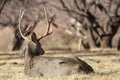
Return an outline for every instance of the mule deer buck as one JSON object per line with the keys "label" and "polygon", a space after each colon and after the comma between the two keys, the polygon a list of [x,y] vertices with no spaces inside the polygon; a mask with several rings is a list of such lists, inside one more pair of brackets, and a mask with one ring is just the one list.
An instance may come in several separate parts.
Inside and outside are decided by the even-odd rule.
{"label": "mule deer buck", "polygon": [[25,75],[32,76],[54,76],[69,75],[71,74],[83,72],[84,73],[89,73],[94,72],[94,71],[90,65],[89,65],[85,62],[76,57],[51,57],[41,56],[44,54],[44,50],[41,46],[40,42],[39,41],[43,38],[51,34],[52,32],[52,27],[50,27],[50,25],[53,20],[54,16],[50,17],[52,18],[48,20],[48,18],[47,13],[45,7],[44,10],[47,23],[47,29],[44,35],[42,36],[37,37],[36,35],[37,34],[33,32],[31,35],[31,39],[28,39],[28,37],[23,35],[22,31],[21,30],[21,24],[22,18],[24,14],[24,11],[22,9],[20,10],[19,21],[19,31],[21,35],[24,39],[28,41],[28,43],[26,47],[24,48],[23,49],[21,53],[19,54],[24,54],[25,56],[25,67],[24,71]]}

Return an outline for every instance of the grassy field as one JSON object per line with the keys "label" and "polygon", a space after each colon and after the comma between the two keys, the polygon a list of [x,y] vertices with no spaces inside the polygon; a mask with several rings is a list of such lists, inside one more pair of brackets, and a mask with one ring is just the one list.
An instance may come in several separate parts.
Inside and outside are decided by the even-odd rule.
{"label": "grassy field", "polygon": [[[18,56],[14,54],[6,55],[0,54],[0,80],[120,80],[120,52],[116,51],[100,51],[84,52],[73,52],[75,53],[67,52],[49,52],[49,51],[46,53],[53,53],[51,54],[47,54],[44,56],[60,56],[73,55],[77,56],[81,59],[85,61],[92,66],[95,71],[95,73],[91,74],[75,74],[67,76],[50,77],[41,77],[37,78],[29,77],[25,76],[23,71],[24,67],[24,63],[23,65],[24,59],[22,59],[18,58]],[[56,54],[59,53],[61,54]]]}

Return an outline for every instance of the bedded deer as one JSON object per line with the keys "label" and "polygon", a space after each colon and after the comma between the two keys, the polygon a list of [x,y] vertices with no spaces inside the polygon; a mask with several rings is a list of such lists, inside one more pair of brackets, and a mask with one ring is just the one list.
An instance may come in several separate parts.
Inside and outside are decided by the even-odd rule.
{"label": "bedded deer", "polygon": [[88,65],[88,64],[77,57],[49,57],[41,56],[44,54],[44,50],[41,46],[41,43],[39,41],[43,38],[51,34],[52,32],[52,27],[50,27],[50,25],[53,20],[53,15],[52,18],[48,20],[48,18],[47,13],[45,7],[44,9],[45,15],[47,23],[47,29],[44,35],[42,36],[37,37],[36,35],[37,34],[33,32],[31,35],[31,39],[28,39],[28,37],[23,35],[22,31],[21,30],[21,24],[22,18],[24,14],[24,11],[22,10],[20,11],[19,20],[19,31],[21,35],[23,38],[24,39],[28,41],[28,44],[23,49],[21,53],[19,54],[24,54],[25,56],[25,67],[24,71],[25,75],[32,76],[53,76],[68,75],[76,73],[81,73],[79,72],[88,73],[94,72],[94,71],[90,65]]}

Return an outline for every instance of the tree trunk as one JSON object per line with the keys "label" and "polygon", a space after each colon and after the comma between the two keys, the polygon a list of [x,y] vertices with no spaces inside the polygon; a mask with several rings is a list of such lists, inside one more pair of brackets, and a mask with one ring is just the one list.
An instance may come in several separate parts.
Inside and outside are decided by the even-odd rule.
{"label": "tree trunk", "polygon": [[79,38],[78,47],[78,51],[82,50],[81,49],[81,46],[82,40],[83,39]]}
{"label": "tree trunk", "polygon": [[102,37],[101,42],[100,40],[100,44],[101,46],[99,47],[104,48],[111,48],[112,38],[109,34],[108,36],[106,36]]}
{"label": "tree trunk", "polygon": [[14,45],[12,49],[12,51],[19,50],[20,49],[22,44],[24,40],[21,36],[19,32],[18,28],[17,28],[14,33],[15,33]]}
{"label": "tree trunk", "polygon": [[119,40],[117,50],[120,50],[120,37]]}
{"label": "tree trunk", "polygon": [[87,32],[88,36],[88,41],[90,48],[97,48],[96,43],[94,38],[94,34],[92,29],[90,27],[88,30],[88,34]]}

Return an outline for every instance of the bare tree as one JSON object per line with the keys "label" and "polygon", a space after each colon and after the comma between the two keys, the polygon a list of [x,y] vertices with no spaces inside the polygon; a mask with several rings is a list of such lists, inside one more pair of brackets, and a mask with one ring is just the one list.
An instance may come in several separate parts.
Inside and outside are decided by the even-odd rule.
{"label": "bare tree", "polygon": [[[120,24],[120,16],[119,18],[120,12],[120,1],[118,0],[108,0],[110,1],[102,0],[103,1],[97,0],[64,0],[66,1],[60,0],[20,0],[1,0],[0,3],[0,25],[5,26],[11,26],[11,24],[14,28],[15,37],[14,42],[14,46],[12,49],[12,50],[16,50],[20,48],[24,40],[22,38],[18,32],[19,32],[17,27],[18,25],[18,14],[21,7],[24,7],[25,11],[26,9],[25,17],[21,26],[24,28],[22,28],[23,32],[25,30],[24,27],[25,26],[29,25],[34,26],[31,30],[35,29],[34,28],[41,19],[43,19],[43,11],[41,8],[43,5],[47,7],[58,11],[57,13],[60,13],[61,16],[65,16],[65,14],[61,14],[60,12],[62,11],[66,13],[66,14],[74,19],[81,24],[82,24],[81,31],[80,29],[78,30],[79,27],[73,27],[76,28],[75,36],[79,37],[81,43],[83,47],[87,48],[92,47],[90,48],[97,47],[112,47],[112,40],[114,36],[118,31],[117,31]],[[76,35],[78,33],[83,36],[83,37],[79,36]],[[85,40],[84,40],[84,35],[87,39]],[[29,21],[31,24],[26,23]],[[84,31],[85,35],[82,34]],[[23,33],[25,34],[23,35],[29,35],[27,34]],[[29,33],[33,31],[28,32]],[[56,5],[57,3],[57,7]],[[59,4],[60,3],[62,4]],[[35,17],[32,17],[33,16]],[[65,22],[66,24],[66,21]],[[86,41],[87,40],[89,41]]]}
{"label": "bare tree", "polygon": [[110,1],[102,0],[103,1],[99,0],[73,0],[69,1],[65,0],[67,1],[60,0],[60,1],[62,8],[60,7],[58,7],[54,5],[54,7],[58,9],[67,13],[68,15],[69,16],[75,19],[80,23],[82,24],[82,28],[85,29],[87,34],[86,35],[89,40],[88,42],[90,47],[92,48],[94,47],[111,48],[112,46],[112,40],[113,36],[117,33],[117,31],[120,26],[120,1],[118,0],[108,0]]}
{"label": "bare tree", "polygon": [[[23,27],[24,26],[33,26],[28,29],[30,30],[27,30],[28,32],[24,32],[24,35],[29,35],[33,30],[39,22],[43,17],[43,9],[42,11],[40,6],[42,6],[46,4],[46,2],[41,0],[37,1],[38,0],[1,0],[0,3],[0,24],[2,27],[11,26],[12,26],[14,30],[13,31],[15,36],[14,41],[13,47],[12,50],[19,50],[24,40],[20,35],[19,31],[17,25],[18,27],[18,16],[20,8],[22,7],[26,10],[25,19],[24,17],[23,22],[21,26],[22,26],[23,28],[21,29],[25,31],[25,30],[27,29]],[[29,21],[30,23],[28,24],[25,22]],[[33,16],[35,17],[30,17]]]}

